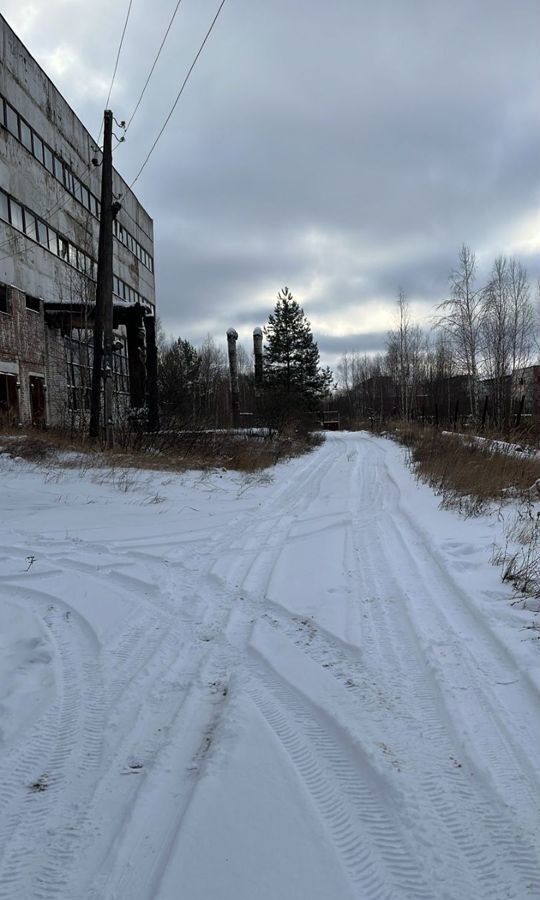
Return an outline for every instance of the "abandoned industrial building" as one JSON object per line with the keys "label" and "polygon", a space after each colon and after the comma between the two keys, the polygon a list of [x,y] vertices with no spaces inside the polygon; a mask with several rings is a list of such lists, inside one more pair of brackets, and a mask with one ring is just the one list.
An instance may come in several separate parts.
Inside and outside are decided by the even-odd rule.
{"label": "abandoned industrial building", "polygon": [[[0,20],[0,421],[11,424],[84,426],[89,414],[93,348],[93,330],[101,184],[100,154],[92,137],[1,15]],[[147,405],[147,384],[151,383],[155,361],[155,298],[153,252],[153,222],[117,171],[113,171],[113,192],[122,205],[114,224],[113,273],[114,343],[114,415],[119,419]]]}

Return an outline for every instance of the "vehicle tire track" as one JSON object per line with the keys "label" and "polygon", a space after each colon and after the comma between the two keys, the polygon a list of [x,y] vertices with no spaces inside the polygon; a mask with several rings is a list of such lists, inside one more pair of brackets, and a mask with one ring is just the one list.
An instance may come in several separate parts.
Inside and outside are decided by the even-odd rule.
{"label": "vehicle tire track", "polygon": [[354,759],[335,738],[326,724],[321,724],[315,710],[269,670],[265,671],[261,658],[255,657],[258,665],[252,664],[246,689],[283,746],[308,790],[353,883],[371,900],[380,900],[394,898],[431,898],[432,894],[419,867],[411,857],[405,836],[398,828],[382,792],[375,787],[378,779],[375,773],[370,773],[368,760]]}
{"label": "vehicle tire track", "polygon": [[[46,899],[57,896],[65,881],[66,862],[74,857],[91,825],[87,816],[85,803],[101,760],[104,714],[101,674],[93,643],[83,622],[55,596],[9,584],[11,602],[15,596],[22,596],[48,628],[57,650],[58,697],[51,709],[26,737],[22,753],[19,744],[12,755],[8,756],[0,774],[3,781],[0,841],[0,899],[5,900],[26,896]],[[77,804],[65,798],[65,788],[69,783],[71,796],[77,796]]]}

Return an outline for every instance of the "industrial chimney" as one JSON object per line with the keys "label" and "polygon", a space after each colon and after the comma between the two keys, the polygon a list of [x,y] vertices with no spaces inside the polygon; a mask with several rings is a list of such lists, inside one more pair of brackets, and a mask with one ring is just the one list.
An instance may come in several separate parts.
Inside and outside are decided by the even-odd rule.
{"label": "industrial chimney", "polygon": [[232,423],[234,428],[238,428],[240,424],[240,413],[239,406],[240,404],[239,391],[237,353],[236,343],[238,338],[238,332],[233,328],[229,328],[227,332],[228,356],[229,360],[231,391]]}

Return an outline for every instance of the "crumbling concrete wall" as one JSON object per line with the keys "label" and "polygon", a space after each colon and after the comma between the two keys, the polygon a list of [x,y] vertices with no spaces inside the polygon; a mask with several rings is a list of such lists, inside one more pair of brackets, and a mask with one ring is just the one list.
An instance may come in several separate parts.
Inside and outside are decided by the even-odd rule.
{"label": "crumbling concrete wall", "polygon": [[19,403],[19,418],[22,423],[30,423],[32,418],[30,391],[30,377],[42,378],[45,391],[47,387],[45,331],[43,303],[38,312],[26,307],[26,294],[14,288],[8,288],[9,312],[0,312],[0,372],[9,372],[17,375]]}

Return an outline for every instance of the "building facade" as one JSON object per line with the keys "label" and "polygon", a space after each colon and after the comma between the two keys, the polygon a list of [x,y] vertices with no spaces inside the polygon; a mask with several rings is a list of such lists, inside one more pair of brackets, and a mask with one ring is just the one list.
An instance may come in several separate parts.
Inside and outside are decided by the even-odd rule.
{"label": "building facade", "polygon": [[[85,423],[89,409],[101,188],[101,153],[92,137],[5,20],[0,15],[0,417],[11,422],[60,425]],[[131,409],[141,410],[147,407],[149,386],[155,383],[155,300],[153,243],[153,222],[117,171],[113,172],[113,193],[122,206],[114,223],[113,251],[114,359],[115,411],[120,419]]]}

